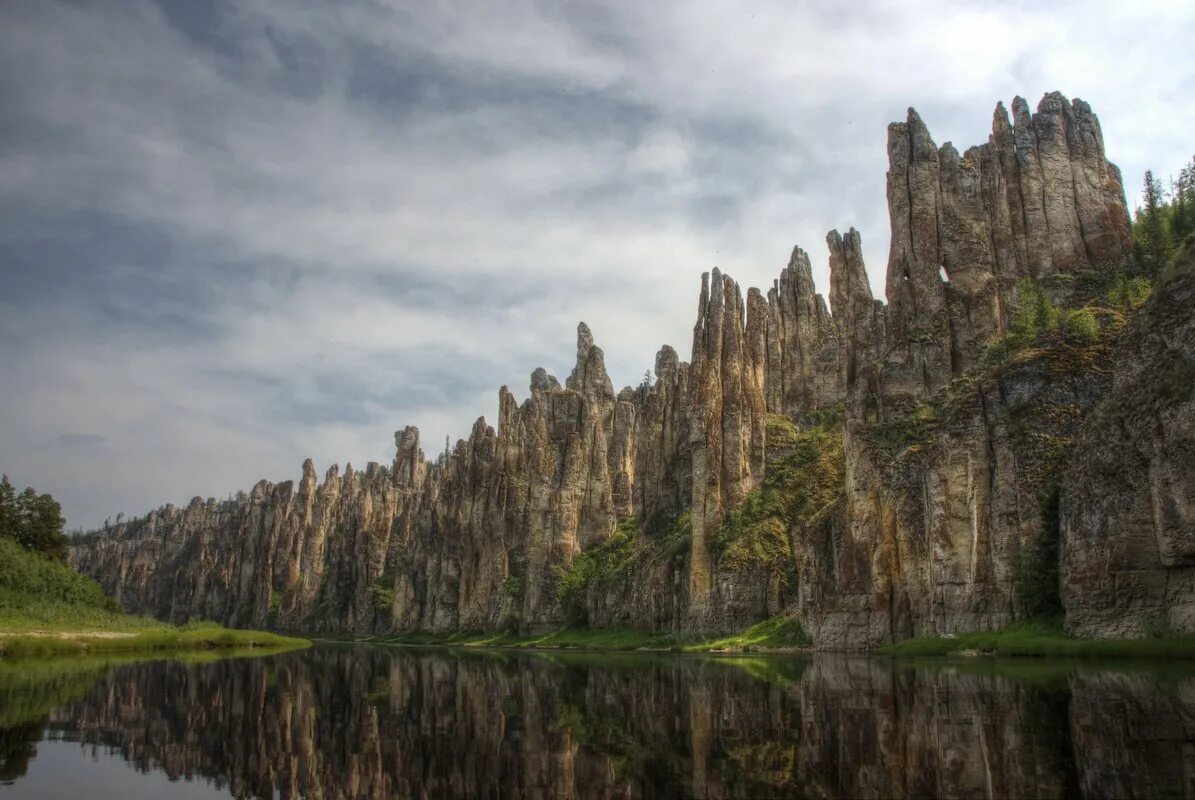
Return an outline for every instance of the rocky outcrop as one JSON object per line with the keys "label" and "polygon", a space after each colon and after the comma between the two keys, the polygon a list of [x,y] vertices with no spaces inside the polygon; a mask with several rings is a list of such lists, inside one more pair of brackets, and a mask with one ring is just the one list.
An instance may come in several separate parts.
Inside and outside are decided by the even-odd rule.
{"label": "rocky outcrop", "polygon": [[710,598],[712,587],[710,540],[720,525],[728,507],[741,502],[762,476],[764,452],[764,402],[761,363],[764,307],[758,291],[752,290],[744,327],[744,305],[738,284],[715,269],[711,280],[704,274],[695,330],[689,401],[689,419],[692,490],[692,527],[689,566],[689,602],[694,623],[700,628],[711,613]]}
{"label": "rocky outcrop", "polygon": [[806,252],[796,247],[789,263],[768,293],[768,312],[766,330],[766,368],[765,377],[767,409],[771,412],[797,417],[842,400],[842,386],[839,371],[838,336],[824,298],[815,292],[810,259]]}
{"label": "rocky outcrop", "polygon": [[1110,391],[1087,421],[1063,483],[1061,498],[1062,592],[1069,633],[1097,637],[1139,635],[1153,631],[1195,632],[1195,312],[1195,239],[1189,239],[1146,307],[1130,322],[1112,371]]}
{"label": "rocky outcrop", "polygon": [[[783,610],[796,614],[821,647],[870,647],[906,636],[992,628],[1035,612],[1020,566],[1058,537],[1059,476],[1086,417],[1108,392],[1113,336],[1031,349],[997,363],[991,346],[1006,334],[1027,280],[1063,304],[1132,260],[1121,175],[1106,159],[1098,122],[1085,103],[1050,93],[1032,115],[1023,99],[996,108],[990,140],[961,154],[949,143],[938,147],[915,110],[888,130],[888,200],[892,230],[885,303],[873,297],[857,231],[828,234],[831,310],[813,285],[810,256],[798,247],[766,297],[715,270],[702,278],[690,363],[666,346],[656,355],[655,380],[616,393],[588,327],[578,329],[576,365],[564,384],[539,368],[522,403],[504,386],[499,392],[497,430],[480,418],[469,436],[433,464],[424,460],[414,428],[398,432],[394,465],[329,473],[320,485],[309,462],[298,485],[260,483],[248,496],[164,509],[91,535],[74,547],[72,560],[134,610],[177,620],[203,616],[234,624],[357,632],[554,627],[576,613],[594,625],[713,630],[736,629]],[[1064,598],[1078,631],[1117,632],[1101,619],[1123,607],[1121,589],[1138,598],[1120,628],[1136,631],[1161,609],[1176,628],[1195,629],[1188,547],[1194,493],[1186,460],[1189,414],[1169,408],[1121,425],[1133,448],[1116,456],[1112,430],[1086,434],[1082,451],[1097,463],[1124,463],[1133,480],[1125,484],[1080,474],[1062,494],[1067,560]],[[787,460],[769,458],[768,419],[841,435],[841,490],[833,500],[765,484],[768,474],[804,481]],[[1142,376],[1173,374],[1185,329],[1172,319],[1160,331],[1132,339],[1114,394],[1143,386],[1147,403],[1156,393]],[[1180,280],[1166,314],[1190,321]],[[596,581],[573,567],[609,566]],[[1115,315],[1104,309],[1104,328],[1115,329]]]}
{"label": "rocky outcrop", "polygon": [[938,148],[917,113],[910,108],[907,121],[889,126],[888,200],[892,237],[887,274],[889,320],[895,340],[902,343],[911,393],[931,394],[943,388],[952,375],[973,365],[989,341],[1004,328],[1020,279],[1122,267],[1129,255],[1129,224],[1120,172],[1106,160],[1099,123],[1087,104],[1052,93],[1045,96],[1032,116],[1023,98],[1014,99],[1012,125],[1002,104],[996,107],[990,140],[961,154],[949,142]]}

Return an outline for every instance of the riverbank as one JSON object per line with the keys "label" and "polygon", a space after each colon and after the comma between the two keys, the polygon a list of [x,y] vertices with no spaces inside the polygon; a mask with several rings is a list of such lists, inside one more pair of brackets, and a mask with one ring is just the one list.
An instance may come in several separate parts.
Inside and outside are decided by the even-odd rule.
{"label": "riverbank", "polygon": [[1195,636],[1160,635],[1131,639],[1113,639],[1103,640],[1077,639],[1066,636],[1058,619],[1026,621],[994,631],[939,637],[921,637],[909,639],[881,649],[880,654],[899,656],[978,656],[1122,659],[1126,658],[1195,660]]}
{"label": "riverbank", "polygon": [[228,629],[214,623],[199,622],[179,627],[155,620],[123,614],[118,603],[104,593],[99,585],[65,565],[38,553],[29,551],[10,540],[0,538],[0,656],[14,656],[80,653],[149,652],[243,648],[295,648],[309,646],[307,640],[267,632]]}
{"label": "riverbank", "polygon": [[64,630],[31,629],[20,631],[7,630],[4,619],[0,617],[0,656],[8,657],[81,653],[138,653],[203,650],[268,649],[280,651],[307,647],[311,644],[309,640],[266,632],[230,629],[211,623],[200,623],[178,627],[167,626],[155,627],[137,632],[79,628]]}
{"label": "riverbank", "polygon": [[798,622],[790,618],[779,616],[758,623],[737,634],[721,636],[671,632],[656,632],[628,629],[613,629],[565,628],[543,634],[457,632],[445,634],[417,633],[398,635],[378,635],[353,640],[367,643],[409,645],[441,645],[525,649],[567,649],[605,651],[714,652],[801,652],[809,649],[809,639]]}
{"label": "riverbank", "polygon": [[[615,629],[566,628],[544,634],[457,632],[443,634],[421,633],[370,636],[351,640],[371,644],[452,646],[487,648],[610,651],[614,652],[637,651],[689,653],[808,653],[814,648],[798,622],[787,617],[775,617],[757,624],[737,634],[725,636]],[[1134,639],[1100,640],[1075,639],[1065,635],[1059,620],[1033,620],[994,631],[938,637],[918,637],[879,649],[874,654],[905,657],[988,656],[1028,658],[1082,658],[1195,660],[1195,636],[1158,635]]]}

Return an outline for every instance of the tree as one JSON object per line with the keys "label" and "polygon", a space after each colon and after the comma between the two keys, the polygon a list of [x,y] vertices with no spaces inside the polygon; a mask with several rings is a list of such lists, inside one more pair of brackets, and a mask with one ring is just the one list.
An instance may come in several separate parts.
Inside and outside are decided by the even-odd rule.
{"label": "tree", "polygon": [[31,487],[27,487],[18,495],[5,475],[0,481],[0,536],[12,539],[27,549],[40,552],[58,561],[65,561],[67,541],[63,533],[64,521],[59,503],[48,494],[39,494]]}
{"label": "tree", "polygon": [[18,521],[16,513],[16,496],[15,489],[6,474],[0,478],[0,537],[16,539],[18,534]]}
{"label": "tree", "polygon": [[1134,246],[1143,267],[1148,274],[1154,274],[1166,264],[1172,248],[1165,220],[1168,210],[1160,181],[1154,176],[1151,170],[1146,170],[1144,178],[1142,192],[1143,206],[1137,209],[1134,230]]}
{"label": "tree", "polygon": [[1170,222],[1171,245],[1176,245],[1188,235],[1195,231],[1195,156],[1191,161],[1180,170],[1177,180],[1173,182]]}

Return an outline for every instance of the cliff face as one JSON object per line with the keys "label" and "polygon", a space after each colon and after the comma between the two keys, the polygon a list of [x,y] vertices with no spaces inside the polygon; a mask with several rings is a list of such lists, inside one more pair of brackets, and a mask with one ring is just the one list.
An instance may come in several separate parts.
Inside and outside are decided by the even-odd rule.
{"label": "cliff face", "polygon": [[[1030,613],[1018,567],[1056,528],[1057,476],[1087,414],[1107,392],[1111,336],[1082,346],[1036,347],[996,366],[991,353],[1004,340],[1027,279],[1064,304],[1131,261],[1129,226],[1120,174],[1105,158],[1098,121],[1085,103],[1050,93],[1032,115],[1022,99],[996,109],[989,141],[960,155],[950,143],[938,148],[915,111],[889,129],[888,199],[892,229],[886,304],[872,297],[858,232],[828,234],[832,313],[813,285],[810,256],[798,247],[766,297],[715,271],[702,277],[690,362],[665,345],[656,356],[655,383],[616,393],[588,327],[579,326],[576,366],[564,384],[539,368],[522,404],[503,386],[496,430],[481,419],[444,459],[428,463],[413,427],[397,433],[395,464],[317,478],[309,461],[299,485],[259,483],[250,494],[224,503],[196,499],[184,510],[167,507],[96,533],[73,548],[72,561],[132,609],[179,621],[198,615],[232,624],[356,632],[551,627],[582,616],[594,625],[716,630],[738,628],[779,611],[792,610],[822,646],[867,647],[909,635],[993,627]],[[1180,414],[1162,439],[1140,430],[1141,456],[1152,465],[1150,498],[1168,582],[1162,606],[1194,602],[1195,587],[1183,572],[1194,492],[1179,451],[1165,443],[1193,428]],[[791,425],[837,437],[841,466],[792,456]],[[1082,555],[1096,520],[1067,512],[1064,533]],[[1097,576],[1066,580],[1067,607],[1077,609]],[[838,482],[833,498],[811,490],[829,475]],[[1189,630],[1195,619],[1185,612],[1171,622]],[[1170,352],[1142,343],[1162,365]]]}
{"label": "cliff face", "polygon": [[1078,636],[1137,636],[1152,631],[1195,631],[1195,312],[1195,239],[1189,239],[1168,273],[1162,277],[1149,304],[1131,321],[1112,369],[1110,391],[1086,422],[1062,487],[1060,515],[1063,548],[1061,568],[1067,630]]}

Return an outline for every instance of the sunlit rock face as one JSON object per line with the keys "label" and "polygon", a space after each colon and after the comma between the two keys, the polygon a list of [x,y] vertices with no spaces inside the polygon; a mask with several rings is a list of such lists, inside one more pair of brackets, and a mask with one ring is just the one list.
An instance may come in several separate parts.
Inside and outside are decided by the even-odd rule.
{"label": "sunlit rock face", "polygon": [[215,781],[237,797],[389,798],[450,796],[588,798],[639,797],[1010,798],[1182,796],[1190,780],[1186,721],[1195,711],[1190,676],[1159,681],[1148,673],[1105,673],[1041,667],[1030,682],[1002,676],[996,664],[914,667],[884,659],[740,660],[627,656],[601,659],[415,652],[357,648],[198,664],[149,662],[106,670],[82,696],[50,714],[50,734],[109,748],[138,769]]}
{"label": "sunlit rock face", "polygon": [[[1105,157],[1099,125],[1087,104],[1049,93],[1032,114],[1022,98],[996,109],[988,142],[964,151],[935,143],[916,111],[888,128],[888,201],[892,230],[885,303],[872,296],[858,231],[828,234],[831,306],[814,289],[810,256],[799,247],[766,295],[716,271],[702,276],[690,361],[666,345],[656,355],[654,379],[616,392],[588,326],[578,327],[575,367],[564,382],[538,368],[521,403],[505,386],[499,392],[496,428],[479,418],[469,436],[432,462],[425,459],[415,428],[398,431],[393,465],[329,471],[321,484],[309,461],[298,484],[260,482],[247,496],[162,509],[97,532],[73,547],[71,560],[134,611],[179,621],[198,616],[236,625],[356,632],[514,628],[536,632],[571,621],[560,588],[577,558],[633,531],[653,545],[583,593],[581,612],[590,625],[676,630],[732,631],[779,612],[793,612],[820,647],[865,648],[910,636],[992,628],[1027,615],[1016,575],[1023,554],[1060,535],[1065,555],[1063,593],[1074,631],[1103,635],[1140,630],[1153,618],[1180,630],[1195,630],[1192,525],[1190,382],[1176,389],[1180,402],[1133,422],[1130,450],[1117,456],[1118,437],[1083,420],[1110,395],[1130,394],[1142,374],[1171,374],[1192,360],[1186,283],[1173,284],[1166,318],[1129,337],[1114,378],[1103,366],[1117,355],[1110,349],[1020,359],[997,372],[985,372],[984,353],[1007,328],[1023,280],[1039,280],[1061,302],[1084,280],[1121,268],[1132,254],[1120,172]],[[806,426],[840,419],[844,448],[841,490],[835,502],[787,525],[784,557],[752,566],[722,558],[718,536],[769,475],[768,415]],[[1078,471],[1059,492],[1060,452],[1083,435],[1082,458],[1107,463],[1114,480]],[[1147,405],[1168,388],[1138,391]]]}

